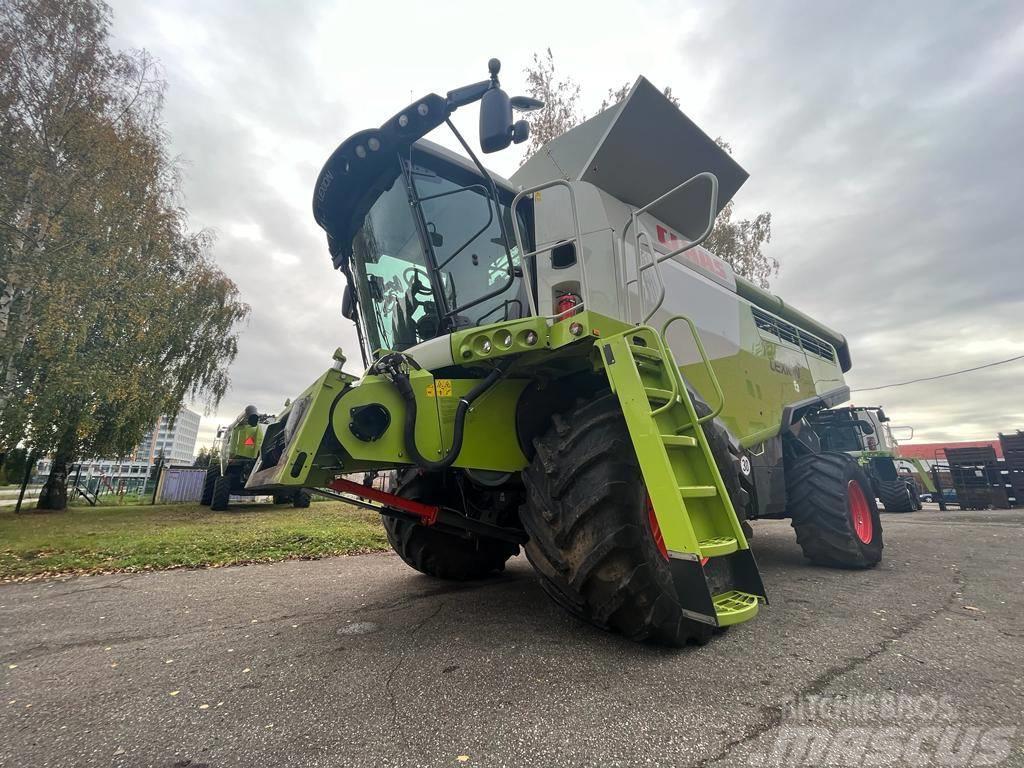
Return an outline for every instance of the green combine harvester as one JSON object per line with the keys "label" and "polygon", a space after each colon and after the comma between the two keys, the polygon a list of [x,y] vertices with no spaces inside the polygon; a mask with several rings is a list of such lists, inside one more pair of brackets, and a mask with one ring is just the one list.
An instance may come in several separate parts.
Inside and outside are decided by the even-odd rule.
{"label": "green combine harvester", "polygon": [[899,471],[898,462],[912,464],[921,478],[922,485],[931,492],[934,486],[928,473],[917,460],[900,458],[898,444],[893,436],[889,418],[881,407],[846,406],[817,412],[808,421],[819,436],[824,450],[845,452],[857,460],[871,481],[871,492],[883,505],[887,512],[902,513],[917,511],[922,508],[918,485],[912,473]]}
{"label": "green combine harvester", "polygon": [[[218,460],[208,466],[200,503],[218,512],[228,509],[231,496],[245,496],[268,495],[255,493],[246,488],[246,483],[260,455],[260,449],[268,425],[274,422],[275,416],[268,414],[260,414],[255,406],[250,405],[228,426],[219,428],[217,436],[220,440]],[[291,503],[298,508],[308,507],[311,499],[309,493],[301,489],[290,488],[276,490],[272,495],[275,504]]]}
{"label": "green combine harvester", "polygon": [[[268,427],[246,488],[263,493],[315,488],[381,512],[394,550],[414,569],[445,579],[476,579],[501,571],[522,546],[550,596],[577,617],[636,639],[670,645],[706,641],[715,630],[754,618],[767,595],[748,543],[749,519],[789,517],[806,556],[820,565],[869,568],[881,559],[882,533],[870,481],[856,460],[841,452],[825,452],[806,417],[848,399],[849,351],[844,337],[737,275],[728,264],[699,246],[748,174],[643,77],[624,100],[544,146],[508,180],[486,170],[448,117],[457,109],[479,101],[480,146],[486,154],[525,140],[529,126],[513,114],[542,106],[532,98],[510,97],[500,88],[496,59],[482,82],[416,100],[380,126],[351,135],[330,156],[315,185],[313,208],[335,265],[346,277],[342,313],[356,323],[365,373],[357,377],[344,371],[345,353]],[[422,138],[444,123],[456,137],[466,157]],[[350,476],[385,471],[392,480],[387,490],[362,485]]]}

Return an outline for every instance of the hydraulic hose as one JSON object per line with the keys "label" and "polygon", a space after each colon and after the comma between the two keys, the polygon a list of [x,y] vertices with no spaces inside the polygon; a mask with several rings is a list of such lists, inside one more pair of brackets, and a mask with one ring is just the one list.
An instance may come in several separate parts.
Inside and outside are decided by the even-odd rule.
{"label": "hydraulic hose", "polygon": [[472,402],[490,388],[504,375],[505,371],[501,368],[495,368],[492,372],[463,397],[459,401],[456,412],[452,444],[449,450],[440,460],[432,461],[423,457],[416,446],[415,433],[417,414],[416,398],[408,374],[400,370],[393,370],[392,380],[406,404],[406,413],[404,427],[404,439],[406,450],[415,464],[424,470],[435,471],[448,468],[454,462],[461,450],[463,442],[465,417]]}

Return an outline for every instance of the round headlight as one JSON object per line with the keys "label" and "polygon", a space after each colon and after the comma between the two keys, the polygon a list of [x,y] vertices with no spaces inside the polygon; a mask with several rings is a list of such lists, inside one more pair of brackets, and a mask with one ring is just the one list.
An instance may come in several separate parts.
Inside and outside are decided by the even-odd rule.
{"label": "round headlight", "polygon": [[536,344],[538,340],[538,336],[536,332],[532,331],[528,331],[525,337],[526,344],[532,346]]}
{"label": "round headlight", "polygon": [[417,107],[417,111],[419,115],[424,117],[428,115],[429,109],[428,105],[425,103],[420,103]]}
{"label": "round headlight", "polygon": [[409,123],[409,119],[407,115],[403,114],[398,117],[398,125],[403,128],[407,127]]}
{"label": "round headlight", "polygon": [[366,148],[362,145],[357,145],[355,148],[355,153],[358,158],[362,159],[366,157]]}
{"label": "round headlight", "polygon": [[379,150],[381,145],[379,140],[375,137],[372,137],[368,140],[367,144],[370,151],[375,151]]}

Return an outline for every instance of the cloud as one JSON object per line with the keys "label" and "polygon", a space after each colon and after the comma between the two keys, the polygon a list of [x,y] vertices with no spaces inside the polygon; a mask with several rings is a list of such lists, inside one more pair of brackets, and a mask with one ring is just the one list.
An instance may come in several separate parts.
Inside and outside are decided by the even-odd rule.
{"label": "cloud", "polygon": [[[149,49],[161,60],[169,84],[165,116],[175,151],[184,163],[186,203],[195,226],[216,230],[215,256],[254,309],[232,369],[233,390],[203,427],[204,437],[250,402],[271,411],[321,374],[339,344],[357,359],[354,329],[339,313],[343,280],[331,267],[322,234],[312,221],[309,203],[318,168],[342,137],[380,122],[417,96],[481,79],[485,60],[496,54],[504,60],[503,83],[518,92],[529,56],[551,45],[562,71],[583,83],[585,112],[592,113],[608,88],[643,74],[680,96],[683,109],[711,134],[725,136],[752,177],[736,198],[740,216],[770,209],[775,227],[770,252],[783,264],[774,291],[849,336],[855,366],[848,379],[854,388],[906,380],[1008,357],[1020,348],[1024,274],[1016,226],[1024,189],[1021,137],[1024,133],[1024,7],[1014,3],[919,2],[884,4],[704,2],[681,9],[663,2],[635,4],[625,18],[620,7],[523,2],[496,18],[473,3],[387,4],[242,2],[141,4],[114,1],[116,42]],[[918,439],[984,438],[1024,424],[1019,363],[933,383],[855,395],[855,402],[882,402],[896,422],[915,424]],[[498,172],[509,176],[522,155],[513,150],[488,158]],[[474,111],[457,112],[456,123],[474,137]]]}

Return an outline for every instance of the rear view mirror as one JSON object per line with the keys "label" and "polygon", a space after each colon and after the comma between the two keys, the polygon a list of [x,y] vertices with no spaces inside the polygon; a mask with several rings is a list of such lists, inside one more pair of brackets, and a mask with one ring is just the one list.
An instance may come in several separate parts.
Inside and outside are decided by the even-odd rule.
{"label": "rear view mirror", "polygon": [[856,424],[862,433],[866,435],[870,435],[874,434],[875,430],[871,423],[865,420],[857,420]]}
{"label": "rear view mirror", "polygon": [[253,404],[245,407],[244,413],[246,418],[246,423],[251,427],[256,427],[259,423],[259,415],[258,410]]}
{"label": "rear view mirror", "polygon": [[355,316],[355,304],[351,285],[346,285],[343,292],[341,312],[343,317],[349,320],[354,320]]}
{"label": "rear view mirror", "polygon": [[511,144],[513,137],[513,118],[511,102],[507,94],[499,87],[494,87],[485,92],[481,100],[479,129],[481,150],[485,153],[492,153],[506,148]]}

